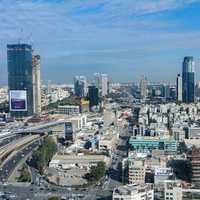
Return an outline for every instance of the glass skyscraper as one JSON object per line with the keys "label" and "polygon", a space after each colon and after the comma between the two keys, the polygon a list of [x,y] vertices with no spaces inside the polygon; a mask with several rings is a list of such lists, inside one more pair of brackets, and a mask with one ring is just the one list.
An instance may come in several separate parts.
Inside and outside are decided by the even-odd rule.
{"label": "glass skyscraper", "polygon": [[[33,74],[32,53],[32,46],[27,44],[8,44],[7,47],[8,70],[8,81],[9,93],[11,97],[11,92],[16,93],[14,101],[13,99],[12,101],[10,96],[10,102],[13,101],[11,107],[10,105],[11,116],[14,117],[19,117],[28,116],[33,114]],[[21,108],[20,106],[23,105],[19,100],[20,96],[20,92],[22,92],[23,91],[26,95],[26,97],[24,101],[26,101],[26,107]],[[13,109],[11,108],[12,106],[13,104]]]}
{"label": "glass skyscraper", "polygon": [[185,57],[183,62],[182,77],[182,81],[183,93],[182,91],[183,98],[183,102],[187,103],[191,103],[194,102],[195,98],[195,63],[193,57],[189,56],[187,57]]}
{"label": "glass skyscraper", "polygon": [[88,104],[90,104],[90,108],[95,107],[93,106],[98,106],[99,102],[99,92],[97,87],[93,85],[91,86],[89,86],[88,97],[90,103]]}

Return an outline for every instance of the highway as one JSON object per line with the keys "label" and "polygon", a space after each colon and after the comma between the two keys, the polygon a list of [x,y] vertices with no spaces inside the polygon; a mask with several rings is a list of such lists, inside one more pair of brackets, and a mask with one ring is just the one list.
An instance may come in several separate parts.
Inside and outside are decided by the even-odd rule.
{"label": "highway", "polygon": [[63,124],[67,121],[66,120],[60,119],[60,120],[48,122],[42,124],[36,125],[38,126],[34,126],[30,127],[32,126],[26,128],[22,128],[15,131],[14,132],[15,134],[24,133],[29,133],[37,131],[48,130],[50,127],[55,126],[62,124]]}
{"label": "highway", "polygon": [[32,152],[35,148],[39,146],[40,141],[38,140],[35,141],[31,143],[32,144],[27,145],[20,150],[19,151],[15,151],[14,155],[10,158],[6,160],[3,164],[0,169],[0,182],[4,183],[5,182],[6,182],[11,174],[15,168],[19,163],[21,159],[25,157]]}
{"label": "highway", "polygon": [[8,136],[7,136],[3,138],[0,138],[0,148],[8,144],[21,138],[25,136],[18,134],[13,134]]}
{"label": "highway", "polygon": [[4,146],[0,148],[0,164],[2,165],[3,163],[12,152],[19,149],[25,145],[31,142],[40,137],[39,135],[29,135],[24,137],[23,137],[16,140],[14,140]]}

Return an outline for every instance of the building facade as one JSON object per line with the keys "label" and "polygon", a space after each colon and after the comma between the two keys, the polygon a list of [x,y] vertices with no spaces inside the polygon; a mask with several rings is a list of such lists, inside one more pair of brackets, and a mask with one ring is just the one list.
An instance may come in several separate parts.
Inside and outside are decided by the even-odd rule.
{"label": "building facade", "polygon": [[7,47],[8,70],[8,83],[10,99],[10,112],[12,117],[16,117],[18,118],[32,115],[34,112],[34,108],[33,87],[33,74],[32,53],[32,46],[27,44],[8,44]]}
{"label": "building facade", "polygon": [[140,183],[140,184],[145,183],[146,170],[146,166],[144,164],[146,163],[142,160],[132,160],[129,162],[128,171],[128,176],[129,184]]}
{"label": "building facade", "polygon": [[87,95],[88,89],[87,84],[87,80],[85,76],[76,76],[74,79],[74,92],[76,96],[81,97],[86,97]]}
{"label": "building facade", "polygon": [[152,184],[131,184],[133,185],[128,185],[120,186],[114,189],[113,191],[113,195],[112,200],[154,200],[154,190]]}
{"label": "building facade", "polygon": [[101,77],[101,81],[102,89],[101,93],[102,97],[106,96],[108,93],[108,75],[106,74],[102,74]]}
{"label": "building facade", "polygon": [[176,91],[177,95],[176,93],[177,100],[178,102],[182,102],[182,96],[183,98],[182,91],[182,78],[180,74],[177,75],[176,84]]}
{"label": "building facade", "polygon": [[33,55],[33,88],[34,104],[34,113],[37,114],[41,113],[41,86],[40,69],[40,56],[38,55]]}
{"label": "building facade", "polygon": [[169,181],[165,181],[164,186],[164,200],[198,200],[200,199],[200,189],[194,188],[192,188],[184,184],[183,184],[178,180],[167,180]]}
{"label": "building facade", "polygon": [[99,105],[99,92],[97,87],[95,86],[89,86],[88,96],[89,102],[90,109],[91,108]]}
{"label": "building facade", "polygon": [[182,85],[183,89],[182,94],[183,95],[182,98],[184,103],[190,103],[194,102],[195,98],[195,63],[193,57],[191,57],[187,56],[189,57],[185,57],[183,62],[182,77]]}
{"label": "building facade", "polygon": [[173,139],[167,139],[155,137],[150,137],[146,136],[136,137],[132,136],[129,140],[129,143],[133,149],[134,150],[138,152],[146,152],[151,151],[155,149],[162,150],[164,150],[165,153],[171,154],[175,154],[177,153],[177,149],[178,143]]}
{"label": "building facade", "polygon": [[140,81],[140,95],[141,99],[146,99],[148,95],[148,83],[146,77],[142,76],[142,77]]}
{"label": "building facade", "polygon": [[76,105],[65,105],[63,106],[58,106],[58,111],[56,111],[60,114],[73,115],[81,114],[80,113],[80,106]]}
{"label": "building facade", "polygon": [[194,148],[189,152],[188,156],[187,154],[187,159],[189,160],[191,167],[192,174],[191,181],[193,184],[197,184],[200,185],[200,149]]}

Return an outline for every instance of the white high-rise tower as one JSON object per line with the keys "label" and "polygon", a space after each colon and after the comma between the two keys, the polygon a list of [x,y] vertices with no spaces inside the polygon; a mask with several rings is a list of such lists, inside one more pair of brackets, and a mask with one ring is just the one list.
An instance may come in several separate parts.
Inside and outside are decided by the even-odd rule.
{"label": "white high-rise tower", "polygon": [[176,86],[177,100],[178,102],[182,102],[182,78],[180,74],[178,74],[177,77],[176,82]]}
{"label": "white high-rise tower", "polygon": [[102,89],[101,93],[103,97],[107,95],[108,93],[108,75],[106,74],[101,74],[101,84],[102,88],[101,86]]}
{"label": "white high-rise tower", "polygon": [[33,55],[33,91],[34,113],[37,114],[41,113],[41,86],[40,69],[40,56],[38,55]]}

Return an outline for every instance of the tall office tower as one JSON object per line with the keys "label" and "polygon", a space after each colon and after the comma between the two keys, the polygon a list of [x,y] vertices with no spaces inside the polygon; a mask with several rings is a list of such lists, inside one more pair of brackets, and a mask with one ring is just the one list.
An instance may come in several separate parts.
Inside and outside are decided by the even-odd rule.
{"label": "tall office tower", "polygon": [[99,104],[99,92],[97,87],[95,86],[89,86],[88,95],[90,109],[91,108],[95,106],[98,106]]}
{"label": "tall office tower", "polygon": [[170,85],[168,84],[163,86],[165,87],[165,96],[166,100],[169,100],[171,96],[170,95]]}
{"label": "tall office tower", "polygon": [[101,74],[101,89],[102,87],[101,92],[102,97],[106,96],[108,93],[108,75],[106,74]]}
{"label": "tall office tower", "polygon": [[33,85],[34,107],[34,113],[37,114],[41,113],[41,87],[40,70],[40,56],[38,55],[33,55]]}
{"label": "tall office tower", "polygon": [[145,99],[148,95],[148,87],[147,89],[148,84],[147,80],[143,75],[140,81],[140,93],[141,99]]}
{"label": "tall office tower", "polygon": [[94,76],[94,84],[98,89],[100,92],[101,88],[101,74],[99,73],[95,73]]}
{"label": "tall office tower", "polygon": [[74,79],[74,87],[75,95],[79,97],[86,97],[88,92],[87,81],[86,77],[84,76],[76,76]]}
{"label": "tall office tower", "polygon": [[194,69],[195,67],[195,63],[193,57],[185,57],[183,62],[182,77],[182,88],[183,86],[182,96],[183,102],[187,103],[191,103],[194,102],[195,98],[195,73]]}
{"label": "tall office tower", "polygon": [[11,45],[7,45],[7,49],[8,69],[8,80],[9,94],[10,112],[12,117],[20,118],[25,116],[29,116],[33,114],[34,109],[33,100],[33,74],[32,53],[32,46],[27,44],[9,44]]}
{"label": "tall office tower", "polygon": [[180,74],[177,75],[176,84],[176,94],[177,100],[178,102],[182,102],[182,78]]}

